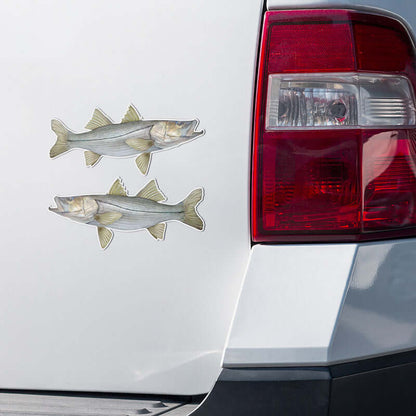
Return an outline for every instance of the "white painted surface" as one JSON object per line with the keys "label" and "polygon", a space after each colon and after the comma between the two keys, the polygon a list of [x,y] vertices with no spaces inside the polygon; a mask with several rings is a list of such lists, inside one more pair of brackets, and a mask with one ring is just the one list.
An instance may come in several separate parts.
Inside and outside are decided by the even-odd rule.
{"label": "white painted surface", "polygon": [[[114,391],[173,394],[195,394],[208,392],[219,373],[222,351],[249,253],[249,224],[248,201],[251,105],[261,2],[182,0],[124,0],[119,2],[96,0],[51,1],[5,0],[0,5],[1,66],[0,73],[2,126],[0,144],[1,231],[0,322],[0,387],[7,388]],[[200,233],[179,223],[168,223],[165,242],[156,242],[147,232],[117,233],[107,252],[100,251],[95,228],[75,223],[48,212],[54,196],[105,193],[118,176],[123,178],[130,193],[134,194],[154,177],[171,204],[179,201],[196,187],[204,187],[206,196],[199,210],[206,222],[206,231]],[[85,168],[82,150],[73,151],[54,160],[49,159],[49,149],[56,140],[49,123],[52,118],[60,119],[79,133],[91,117],[94,107],[99,106],[116,121],[120,121],[130,103],[134,103],[145,118],[199,119],[206,135],[176,149],[155,154],[147,178],[138,172],[133,159],[103,158],[95,168]]]}
{"label": "white painted surface", "polygon": [[240,297],[224,358],[224,366],[246,366],[297,365],[303,363],[325,363],[328,358],[328,349],[353,262],[356,248],[355,244],[291,245],[269,246],[257,245],[253,247],[251,259]]}
{"label": "white painted surface", "polygon": [[254,246],[248,270],[238,304],[224,358],[224,366],[284,366],[329,364],[379,356],[416,348],[416,238],[392,241],[361,244],[351,244],[280,246]]}

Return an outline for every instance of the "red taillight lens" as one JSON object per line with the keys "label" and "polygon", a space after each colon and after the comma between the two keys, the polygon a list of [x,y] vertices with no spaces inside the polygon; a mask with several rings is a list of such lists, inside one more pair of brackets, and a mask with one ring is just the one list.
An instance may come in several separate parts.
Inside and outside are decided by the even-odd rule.
{"label": "red taillight lens", "polygon": [[[352,39],[352,35],[349,23],[342,23],[334,25],[328,25],[327,23],[309,24],[296,24],[284,25],[272,25],[270,33],[268,68],[269,73],[290,72],[317,72],[330,71],[334,72],[349,71],[353,70],[355,61],[354,56]],[[327,56],[331,56],[330,60],[326,59]],[[324,43],[325,47],[321,47]]]}
{"label": "red taillight lens", "polygon": [[252,178],[252,239],[256,242],[360,241],[416,235],[416,141],[414,97],[415,78],[413,44],[403,24],[389,17],[343,10],[300,10],[267,12],[265,17],[258,78],[255,119]]}
{"label": "red taillight lens", "polygon": [[256,190],[261,192],[261,197],[257,202],[261,213],[260,224],[254,221],[254,227],[262,229],[264,240],[274,239],[275,234],[312,233],[333,233],[335,228],[338,233],[355,233],[359,231],[360,220],[359,215],[361,203],[357,161],[359,152],[360,134],[354,131],[322,131],[317,138],[315,132],[295,132],[273,133],[264,137],[265,143],[261,163],[263,167],[260,182],[262,188]]}
{"label": "red taillight lens", "polygon": [[401,130],[401,131],[367,132],[363,133],[363,176],[362,180],[364,197],[363,218],[363,232],[392,230],[416,226],[416,144],[414,131]]}

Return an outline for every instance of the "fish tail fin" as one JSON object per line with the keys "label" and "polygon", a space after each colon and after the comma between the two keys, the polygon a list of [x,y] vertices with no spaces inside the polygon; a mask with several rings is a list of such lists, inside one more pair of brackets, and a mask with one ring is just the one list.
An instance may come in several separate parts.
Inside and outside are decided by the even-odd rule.
{"label": "fish tail fin", "polygon": [[182,220],[182,222],[198,230],[204,230],[204,221],[199,214],[196,209],[198,205],[203,199],[204,195],[203,194],[203,188],[197,188],[190,193],[181,203],[184,209],[184,217]]}
{"label": "fish tail fin", "polygon": [[51,121],[51,126],[52,130],[56,133],[57,137],[56,143],[54,145],[50,150],[50,157],[53,158],[57,156],[70,150],[70,147],[68,143],[68,135],[69,131],[63,124],[63,123],[55,119]]}

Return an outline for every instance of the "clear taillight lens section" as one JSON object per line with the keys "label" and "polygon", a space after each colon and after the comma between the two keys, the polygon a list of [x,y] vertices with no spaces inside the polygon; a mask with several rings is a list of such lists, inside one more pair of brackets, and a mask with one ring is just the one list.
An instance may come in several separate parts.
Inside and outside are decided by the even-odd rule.
{"label": "clear taillight lens section", "polygon": [[360,96],[359,115],[358,124],[363,127],[372,128],[379,126],[412,126],[416,124],[415,109],[415,104],[413,90],[409,80],[405,77],[390,76],[384,75],[364,76],[360,74],[359,79]]}
{"label": "clear taillight lens section", "polygon": [[294,11],[266,12],[259,69],[253,151],[252,190],[252,237],[255,242],[353,241],[382,239],[416,235],[416,124],[414,91],[416,82],[413,45],[405,28],[397,21],[389,17],[343,10],[300,10]]}
{"label": "clear taillight lens section", "polygon": [[355,127],[362,126],[366,127],[414,125],[416,120],[415,113],[415,106],[410,82],[404,77],[377,74],[369,75],[358,74],[332,74],[294,75],[290,76],[277,74],[268,75],[268,92],[266,114],[266,130],[274,130],[284,128],[298,128]]}
{"label": "clear taillight lens section", "polygon": [[352,77],[335,76],[331,77],[321,75],[308,77],[302,76],[288,76],[273,74],[268,78],[269,88],[266,112],[266,130],[274,130],[282,128],[313,128],[343,126],[357,126],[359,122],[359,87],[354,84]]}

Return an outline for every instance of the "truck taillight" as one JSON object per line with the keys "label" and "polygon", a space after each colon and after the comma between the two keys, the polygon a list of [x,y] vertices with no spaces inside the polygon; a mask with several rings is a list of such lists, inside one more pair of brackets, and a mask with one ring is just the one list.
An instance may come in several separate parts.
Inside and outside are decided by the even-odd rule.
{"label": "truck taillight", "polygon": [[415,92],[416,80],[414,46],[407,29],[398,21],[388,16],[345,10],[267,11],[264,22],[257,86],[253,149],[252,182],[252,238],[254,242],[363,241],[410,236],[416,236],[416,121]]}

